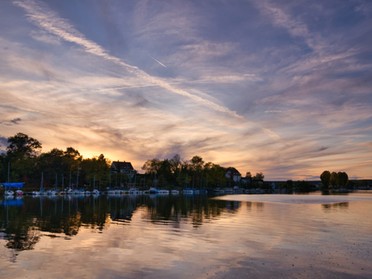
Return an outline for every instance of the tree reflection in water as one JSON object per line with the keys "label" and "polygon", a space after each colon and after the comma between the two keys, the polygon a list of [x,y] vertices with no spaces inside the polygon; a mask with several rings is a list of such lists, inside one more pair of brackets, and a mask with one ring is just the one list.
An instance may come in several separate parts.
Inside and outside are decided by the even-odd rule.
{"label": "tree reflection in water", "polygon": [[339,202],[341,203],[326,204],[322,204],[322,208],[325,212],[329,212],[333,210],[339,210],[337,209],[345,210],[349,207],[349,203],[347,202]]}
{"label": "tree reflection in water", "polygon": [[0,230],[6,242],[6,247],[16,251],[31,250],[40,239],[41,235],[46,235],[53,238],[60,234],[70,237],[78,234],[81,227],[89,227],[100,232],[112,222],[130,223],[134,212],[139,209],[145,208],[143,218],[150,222],[158,223],[178,227],[181,222],[190,222],[195,227],[202,226],[203,222],[216,218],[224,212],[234,214],[241,206],[241,202],[214,200],[202,195],[188,196],[156,196],[142,195],[138,196],[118,196],[110,197],[106,196],[94,197],[25,197],[22,202],[15,206],[4,204],[0,208],[1,223]]}

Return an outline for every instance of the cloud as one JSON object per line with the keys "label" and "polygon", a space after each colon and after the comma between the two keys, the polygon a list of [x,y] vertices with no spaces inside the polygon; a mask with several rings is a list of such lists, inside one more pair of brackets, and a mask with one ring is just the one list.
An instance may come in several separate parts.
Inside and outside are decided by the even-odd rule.
{"label": "cloud", "polygon": [[19,118],[15,118],[15,119],[10,120],[10,124],[11,123],[14,125],[20,124],[18,123],[23,119]]}
{"label": "cloud", "polygon": [[10,126],[15,125],[21,124],[19,123],[23,120],[20,118],[13,118],[15,119],[7,120],[0,121],[0,125]]}
{"label": "cloud", "polygon": [[321,146],[323,147],[320,147],[317,151],[321,152],[326,150],[330,148],[326,146]]}
{"label": "cloud", "polygon": [[[45,149],[56,147],[73,146],[86,156],[94,156],[104,152],[106,157],[116,160],[131,160],[138,169],[146,160],[153,157],[168,158],[178,152],[184,160],[199,154],[206,161],[237,167],[240,171],[263,172],[268,179],[291,179],[314,177],[325,168],[338,169],[344,168],[359,174],[369,172],[370,141],[371,121],[370,40],[367,35],[371,29],[365,5],[355,12],[359,18],[352,17],[346,24],[341,20],[351,15],[344,10],[353,3],[333,6],[327,2],[317,1],[305,7],[305,1],[286,2],[270,1],[248,1],[237,5],[179,1],[164,3],[148,1],[94,3],[81,9],[77,6],[72,14],[70,4],[62,2],[58,6],[45,1],[29,1],[15,0],[11,16],[0,17],[0,22],[14,26],[14,31],[8,33],[4,27],[0,32],[0,109],[2,113],[0,127],[2,136],[10,136],[19,130],[41,140]],[[5,14],[10,3],[3,2],[0,10]],[[102,15],[102,4],[107,8]],[[23,19],[18,16],[23,13],[27,16]]]}
{"label": "cloud", "polygon": [[43,43],[54,45],[59,45],[61,44],[60,39],[56,36],[50,34],[50,33],[43,31],[37,31],[33,30],[30,34],[32,38]]}
{"label": "cloud", "polygon": [[321,39],[317,36],[313,35],[309,30],[305,23],[295,19],[281,7],[274,4],[268,0],[257,0],[256,4],[260,11],[277,26],[283,28],[288,31],[289,34],[295,37],[302,38],[310,48],[316,51],[321,51],[325,46]]}
{"label": "cloud", "polygon": [[356,63],[349,63],[354,59],[351,59],[358,54],[358,50],[352,49],[342,50],[333,49],[333,53],[324,53],[321,55],[317,53],[313,55],[310,55],[293,63],[287,67],[282,68],[280,72],[285,72],[298,75],[310,74],[315,73],[315,71],[320,71],[339,70],[344,69],[333,67],[336,65],[345,64],[345,66],[352,65],[356,66]]}
{"label": "cloud", "polygon": [[195,95],[194,95],[183,89],[173,86],[164,80],[150,75],[135,66],[133,66],[110,54],[98,44],[88,39],[78,31],[66,20],[61,18],[54,12],[41,3],[32,0],[30,1],[14,1],[15,4],[25,10],[29,19],[38,25],[44,30],[66,41],[79,45],[87,52],[94,55],[116,64],[122,67],[130,73],[148,82],[156,85],[172,93],[186,97],[201,105],[216,111],[225,113],[236,118],[242,118],[237,113],[221,105]]}
{"label": "cloud", "polygon": [[192,83],[219,83],[217,84],[228,83],[235,84],[238,82],[252,82],[263,81],[260,77],[255,74],[248,74],[250,73],[243,74],[239,74],[231,72],[232,73],[225,73],[220,71],[216,71],[215,73],[208,75],[208,72],[205,73],[197,79],[192,81],[194,82]]}

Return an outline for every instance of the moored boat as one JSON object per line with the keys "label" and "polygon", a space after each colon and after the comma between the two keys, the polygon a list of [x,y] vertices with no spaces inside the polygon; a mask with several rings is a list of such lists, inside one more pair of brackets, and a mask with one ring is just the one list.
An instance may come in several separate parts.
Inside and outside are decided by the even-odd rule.
{"label": "moored boat", "polygon": [[128,194],[133,195],[138,195],[142,194],[142,191],[141,191],[136,188],[130,188],[128,192]]}
{"label": "moored boat", "polygon": [[160,189],[158,192],[159,195],[169,195],[169,190],[164,189]]}
{"label": "moored boat", "polygon": [[194,190],[193,189],[185,188],[187,189],[183,189],[182,193],[185,195],[193,195],[194,194]]}
{"label": "moored boat", "polygon": [[7,197],[13,197],[14,195],[14,191],[10,190],[6,190],[4,193],[4,196]]}
{"label": "moored boat", "polygon": [[24,194],[22,190],[16,190],[15,193],[15,195],[19,197],[22,196],[24,195],[22,194]]}
{"label": "moored boat", "polygon": [[91,194],[96,196],[97,195],[101,194],[100,193],[100,191],[96,189],[94,189]]}
{"label": "moored boat", "polygon": [[181,192],[178,190],[177,190],[173,189],[175,190],[171,190],[171,194],[173,195],[177,195]]}

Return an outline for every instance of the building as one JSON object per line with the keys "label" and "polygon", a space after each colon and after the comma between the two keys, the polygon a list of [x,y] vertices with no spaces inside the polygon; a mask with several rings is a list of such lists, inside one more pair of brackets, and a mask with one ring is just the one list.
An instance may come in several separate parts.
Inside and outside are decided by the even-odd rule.
{"label": "building", "polygon": [[135,170],[130,162],[122,161],[124,162],[118,161],[113,161],[110,168],[110,172],[113,174],[117,174],[134,175],[136,172],[136,170]]}
{"label": "building", "polygon": [[241,176],[240,172],[236,169],[232,167],[229,167],[226,172],[225,176],[227,179],[231,179],[232,180],[236,183],[240,182],[241,178]]}
{"label": "building", "polygon": [[110,179],[110,187],[113,186],[117,188],[127,187],[127,188],[131,187],[136,184],[136,177],[137,171],[135,170],[130,162],[122,161],[124,162],[118,161],[113,161],[110,167],[111,178]]}

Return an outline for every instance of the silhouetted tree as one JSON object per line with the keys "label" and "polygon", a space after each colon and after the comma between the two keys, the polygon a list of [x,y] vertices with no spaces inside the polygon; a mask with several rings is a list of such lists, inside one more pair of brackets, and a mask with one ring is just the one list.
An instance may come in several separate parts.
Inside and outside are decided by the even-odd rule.
{"label": "silhouetted tree", "polygon": [[21,180],[25,182],[29,182],[33,173],[36,164],[36,160],[35,160],[39,150],[42,146],[39,141],[22,133],[18,133],[14,136],[8,138],[8,143],[6,156],[6,160],[10,169],[10,180],[15,181]]}
{"label": "silhouetted tree", "polygon": [[330,176],[330,184],[333,189],[338,188],[339,183],[338,182],[338,176],[336,172],[332,172]]}
{"label": "silhouetted tree", "polygon": [[340,187],[345,188],[347,186],[348,182],[348,176],[346,172],[338,172],[337,174],[338,178],[338,182],[340,186]]}
{"label": "silhouetted tree", "polygon": [[246,172],[246,176],[245,177],[251,185],[252,182],[252,178],[253,180],[251,172]]}
{"label": "silhouetted tree", "polygon": [[38,150],[42,148],[42,147],[41,143],[37,140],[25,134],[21,133],[17,133],[15,136],[11,137],[8,138],[7,155],[7,156],[12,158],[21,159],[33,157],[36,157]]}
{"label": "silhouetted tree", "polygon": [[104,185],[108,185],[109,167],[109,163],[102,153],[100,156],[92,158],[83,159],[80,165],[81,169],[80,176],[81,174],[81,181],[91,189],[96,188],[101,189]]}
{"label": "silhouetted tree", "polygon": [[145,172],[152,181],[152,185],[155,186],[156,186],[157,182],[157,176],[159,172],[161,166],[161,162],[159,159],[153,158],[155,159],[147,160],[142,167],[142,171],[143,169]]}
{"label": "silhouetted tree", "polygon": [[216,164],[209,162],[204,165],[204,175],[206,182],[206,184],[205,182],[207,188],[217,188],[225,186],[227,181],[225,174],[226,174],[226,169],[217,164]]}
{"label": "silhouetted tree", "polygon": [[196,186],[201,187],[202,183],[202,176],[201,176],[203,169],[204,163],[203,159],[199,156],[193,156],[189,163],[189,169],[191,173],[192,177],[192,186],[194,187]]}
{"label": "silhouetted tree", "polygon": [[264,179],[264,176],[262,172],[259,172],[258,174],[257,172],[253,179],[257,181],[262,181],[263,183]]}
{"label": "silhouetted tree", "polygon": [[346,172],[334,172],[330,173],[329,171],[324,171],[321,175],[320,177],[324,188],[322,189],[328,190],[330,187],[328,186],[331,186],[332,189],[344,188],[347,186],[348,182],[348,176]]}
{"label": "silhouetted tree", "polygon": [[295,192],[304,193],[312,191],[313,189],[312,185],[309,182],[305,181],[301,180],[303,181],[296,181],[294,184],[294,190]]}
{"label": "silhouetted tree", "polygon": [[286,184],[285,185],[286,190],[288,193],[292,193],[294,188],[294,184],[292,180],[287,180]]}
{"label": "silhouetted tree", "polygon": [[320,176],[321,181],[323,186],[323,190],[327,190],[329,189],[331,173],[327,170],[325,170]]}

